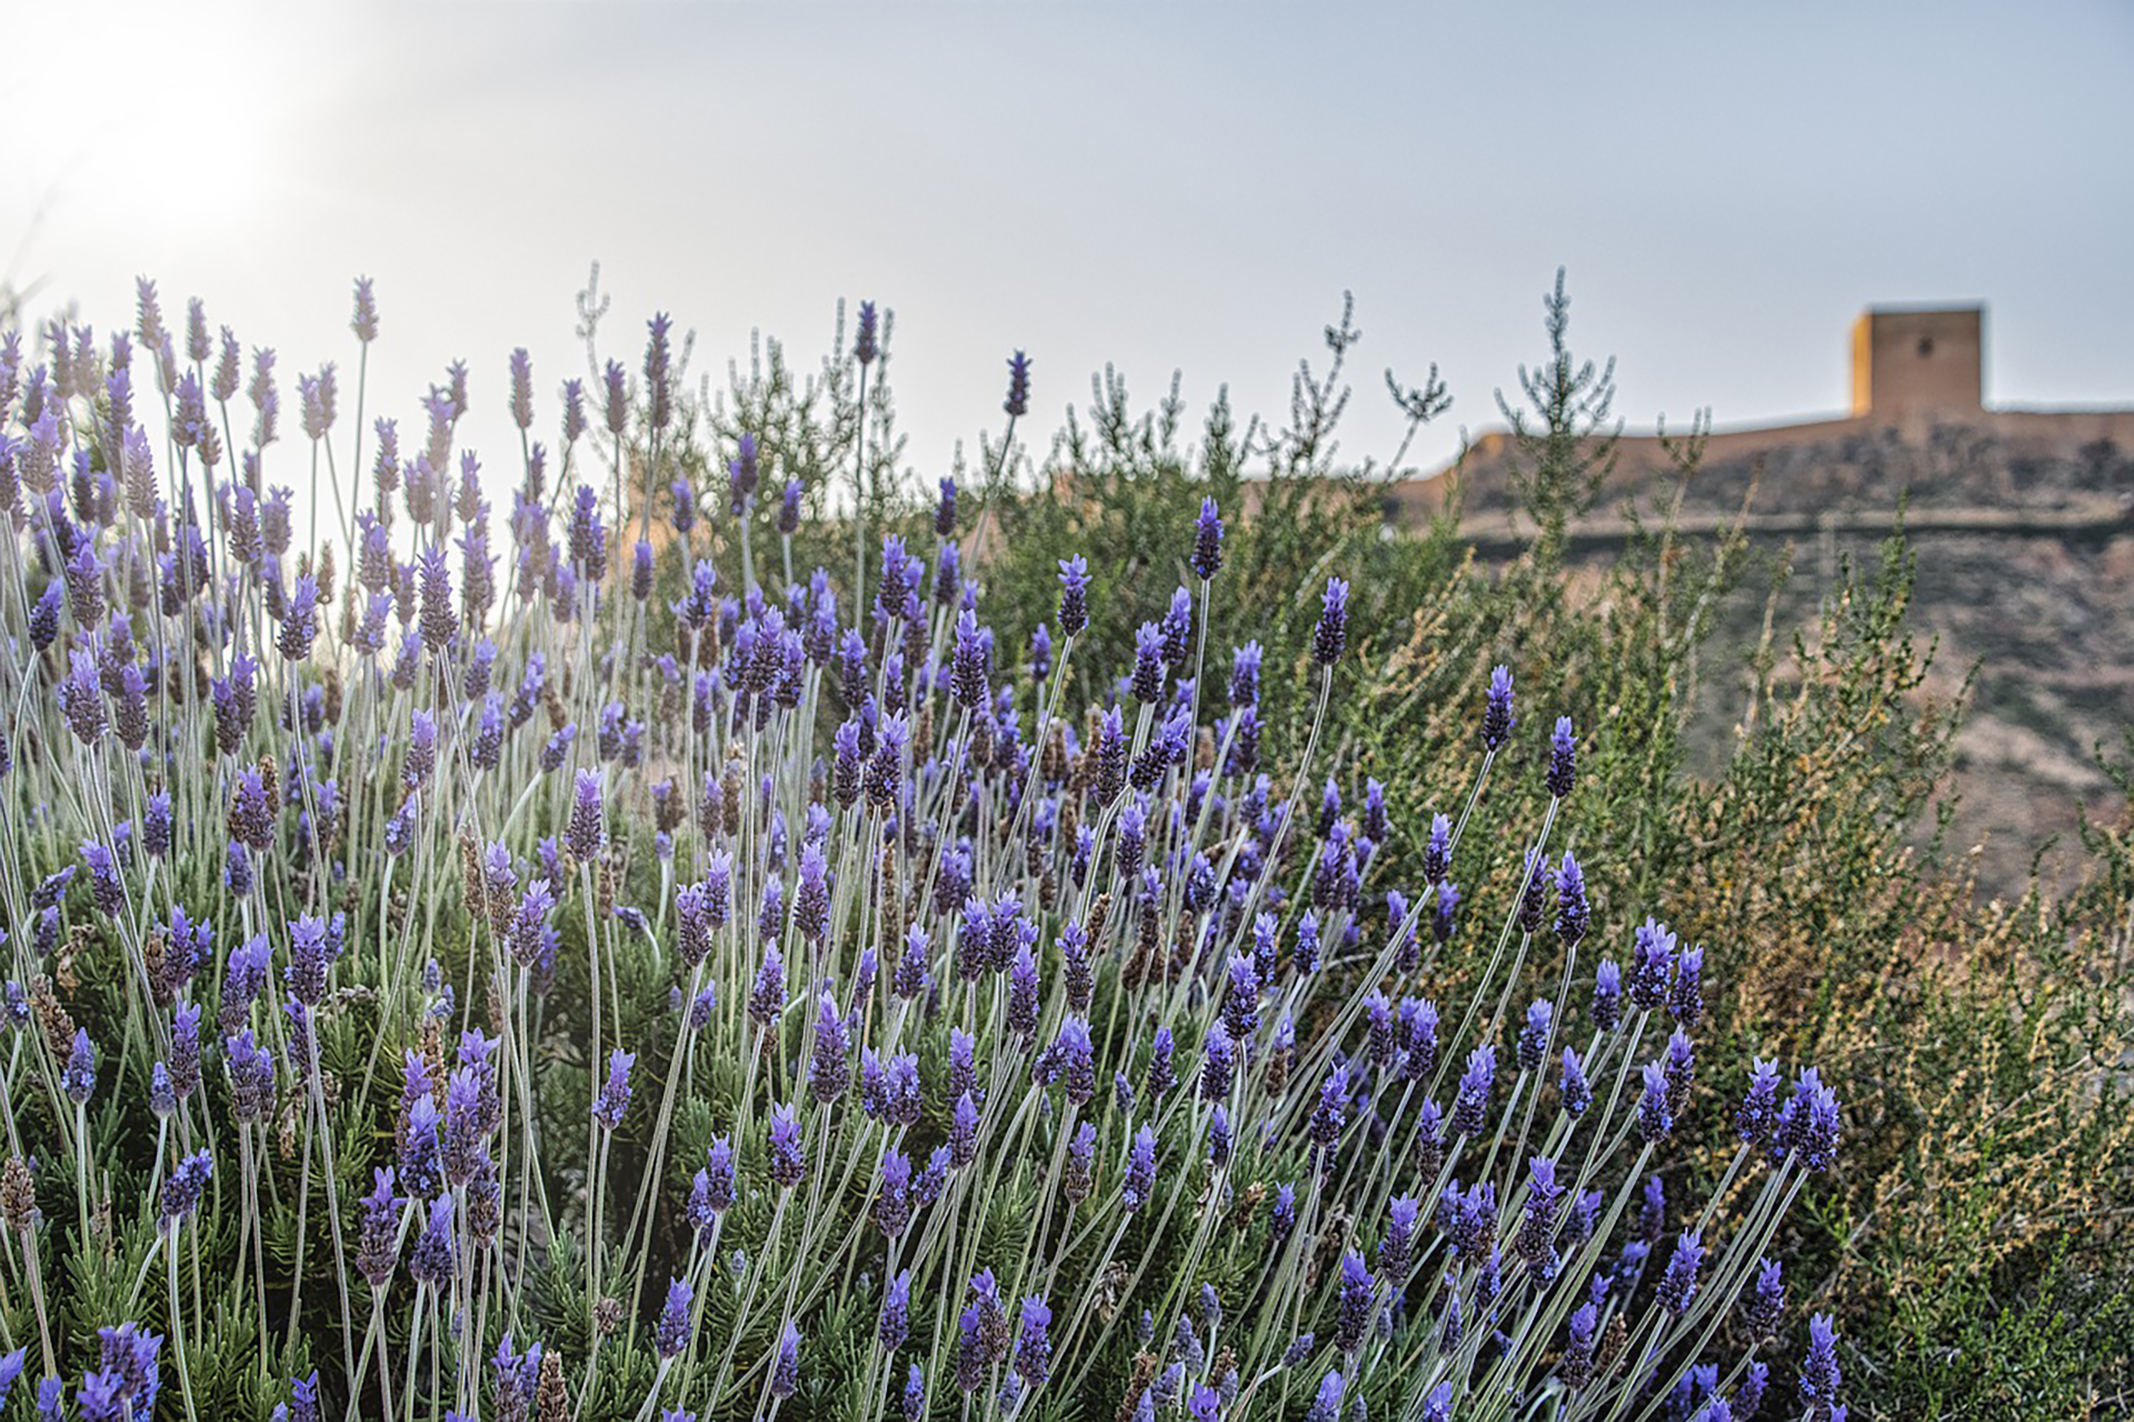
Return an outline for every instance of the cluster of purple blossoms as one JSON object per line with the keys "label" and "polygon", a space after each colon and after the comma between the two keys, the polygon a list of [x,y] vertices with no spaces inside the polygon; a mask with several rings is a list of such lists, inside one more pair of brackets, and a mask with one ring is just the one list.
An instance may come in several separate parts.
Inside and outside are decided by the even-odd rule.
{"label": "cluster of purple blossoms", "polygon": [[[21,1150],[0,1174],[0,1212],[37,1250],[142,1249],[234,1281],[223,1335],[286,1326],[322,1363],[281,1405],[300,1422],[348,1403],[542,1422],[626,1401],[644,1416],[815,1415],[833,1393],[917,1420],[935,1393],[1005,1417],[1084,1409],[1095,1360],[1137,1354],[1129,1416],[1360,1418],[1364,1406],[1449,1418],[1497,1367],[1524,1408],[1650,1395],[1685,1416],[1753,1411],[1761,1364],[1721,1398],[1700,1325],[1722,1290],[1757,1339],[1785,1332],[1773,1213],[1681,1228],[1629,1159],[1702,1125],[1697,1056],[1707,958],[1652,918],[1596,964],[1580,954],[1624,929],[1565,844],[1580,749],[1569,717],[1516,742],[1511,670],[1496,666],[1476,712],[1485,774],[1529,754],[1553,806],[1535,838],[1480,809],[1406,823],[1420,787],[1350,776],[1344,750],[1261,719],[1301,688],[1323,710],[1353,640],[1351,583],[1328,577],[1307,636],[1220,649],[1224,561],[1245,547],[1209,496],[1175,548],[1192,577],[1149,590],[1064,548],[1050,619],[992,625],[990,507],[965,530],[954,480],[894,531],[849,527],[858,584],[789,566],[828,503],[812,443],[693,404],[671,320],[649,321],[643,359],[563,382],[551,448],[530,355],[512,351],[493,397],[457,362],[422,401],[423,426],[337,421],[348,363],[297,377],[305,459],[369,475],[312,541],[277,439],[276,362],[189,309],[180,345],[148,286],[130,336],[0,337],[0,489],[23,593],[0,612],[23,655],[0,771],[24,863],[5,1016],[22,1046]],[[1767,1170],[1776,1195],[1836,1158],[1842,1111],[1818,1073],[1758,1061],[1734,1115],[1745,1169]],[[213,1336],[178,1278],[161,1337],[110,1329],[69,1401],[80,1417],[145,1416]],[[492,398],[519,438],[494,514],[462,420]],[[1544,999],[1471,947],[1496,921],[1564,974]],[[1819,1317],[1797,1386],[1805,1407],[1839,1414],[1836,1336]],[[885,370],[884,325],[863,302],[849,359],[867,382]],[[140,1175],[146,1235],[94,1192]],[[1116,665],[1089,665],[1096,629],[1140,624]],[[359,281],[351,329],[361,349],[379,333],[375,290]],[[1028,416],[1030,359],[1014,354],[1004,412]],[[859,1361],[840,1343],[856,1296],[875,1335]],[[559,1306],[581,1311],[555,1339],[519,1345]],[[63,1415],[56,1358],[38,1387],[41,1415]],[[1649,1365],[1609,1354],[1614,1333],[1651,1341]],[[149,434],[151,381],[172,415],[168,442]],[[29,1363],[0,1356],[0,1404]]]}

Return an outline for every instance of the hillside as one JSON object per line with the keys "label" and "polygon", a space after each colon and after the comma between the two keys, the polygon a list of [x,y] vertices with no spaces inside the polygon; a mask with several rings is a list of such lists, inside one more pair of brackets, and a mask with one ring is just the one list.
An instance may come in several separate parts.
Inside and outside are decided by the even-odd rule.
{"label": "hillside", "polygon": [[[1761,631],[1769,571],[1782,559],[1793,568],[1778,607],[1778,627],[1807,625],[1848,559],[1858,564],[1902,517],[1918,569],[1912,624],[1936,649],[1924,695],[1957,697],[1975,670],[1951,787],[1957,799],[1949,846],[1972,855],[1983,894],[2019,894],[2037,857],[2049,882],[2063,882],[2069,868],[2052,846],[2072,840],[2080,808],[2109,814],[2115,800],[2094,755],[2134,724],[2134,456],[2109,439],[2045,439],[1995,430],[1990,416],[1977,424],[1935,423],[1921,431],[1833,422],[1828,437],[1786,440],[1760,450],[1722,436],[1687,483],[1673,473],[1650,440],[1629,441],[1592,511],[1571,530],[1573,560],[1606,558],[1640,520],[1650,525],[1676,500],[1676,525],[1696,537],[1740,519],[1749,531],[1758,563],[1729,607],[1703,689],[1702,737],[1715,754],[1748,700],[1743,661]],[[1507,439],[1481,440],[1458,474],[1464,525],[1488,553],[1508,555],[1525,537],[1512,518]],[[1409,517],[1443,500],[1444,478],[1400,491],[1395,512]]]}

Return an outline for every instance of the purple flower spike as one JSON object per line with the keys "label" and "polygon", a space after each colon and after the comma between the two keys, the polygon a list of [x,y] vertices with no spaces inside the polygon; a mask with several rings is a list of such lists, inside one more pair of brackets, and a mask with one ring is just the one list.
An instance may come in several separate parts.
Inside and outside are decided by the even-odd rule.
{"label": "purple flower spike", "polygon": [[1641,1009],[1649,1010],[1662,1006],[1667,1000],[1675,964],[1676,935],[1663,924],[1649,916],[1634,933],[1634,952],[1629,990],[1633,1003]]}
{"label": "purple flower spike", "polygon": [[1211,1102],[1218,1101],[1228,1095],[1234,1076],[1236,1049],[1227,1029],[1218,1018],[1210,1026],[1204,1040],[1200,1093],[1203,1100]]}
{"label": "purple flower spike", "polygon": [[1486,1043],[1476,1047],[1468,1058],[1465,1071],[1461,1079],[1451,1122],[1452,1134],[1480,1137],[1485,1128],[1492,1095],[1496,1058],[1495,1047]]}
{"label": "purple flower spike", "polygon": [[848,1060],[849,1038],[845,1022],[831,993],[824,991],[819,996],[816,1035],[808,1076],[812,1096],[821,1105],[842,1097],[849,1083],[850,1067]]}
{"label": "purple flower spike", "polygon": [[399,1217],[406,1201],[394,1194],[395,1172],[390,1166],[374,1169],[374,1191],[361,1199],[362,1223],[356,1265],[375,1289],[383,1289],[390,1281],[396,1262]]}
{"label": "purple flower spike", "polygon": [[163,1186],[160,1213],[165,1231],[175,1230],[178,1224],[196,1208],[212,1172],[212,1157],[209,1151],[203,1149],[183,1158],[173,1169]]}
{"label": "purple flower spike", "polygon": [[[354,288],[354,312],[350,327],[360,342],[367,344],[376,339],[378,332],[378,316],[373,289],[373,279],[367,276],[356,278]],[[230,392],[234,394],[234,375]],[[226,400],[228,396],[217,396]]]}
{"label": "purple flower spike", "polygon": [[1678,1316],[1686,1309],[1698,1291],[1698,1276],[1704,1255],[1700,1234],[1694,1231],[1685,1231],[1679,1236],[1659,1286],[1658,1301],[1665,1310]]}
{"label": "purple flower spike", "polygon": [[1344,1253],[1341,1263],[1341,1282],[1339,1292],[1335,1341],[1339,1351],[1353,1356],[1359,1349],[1367,1332],[1375,1286],[1375,1282],[1362,1255],[1352,1250]]}
{"label": "purple flower spike", "polygon": [[1753,1294],[1744,1309],[1744,1321],[1751,1338],[1764,1339],[1774,1336],[1785,1308],[1786,1294],[1782,1268],[1778,1261],[1766,1258],[1761,1260]]}
{"label": "purple flower spike", "polygon": [[602,1127],[611,1132],[618,1128],[629,1104],[632,1092],[630,1074],[636,1058],[634,1054],[617,1048],[610,1055],[607,1080],[592,1106],[593,1115]]}
{"label": "purple flower spike", "polygon": [[1080,633],[1087,625],[1089,574],[1086,558],[1080,554],[1068,559],[1060,560],[1058,566],[1062,593],[1059,608],[1059,621],[1064,634],[1071,637]]}
{"label": "purple flower spike", "polygon": [[1574,1116],[1582,1114],[1591,1104],[1592,1094],[1579,1055],[1574,1048],[1567,1046],[1563,1049],[1560,1085],[1563,1108]]}
{"label": "purple flower spike", "polygon": [[1339,660],[1346,646],[1350,586],[1343,578],[1330,578],[1322,595],[1322,609],[1312,640],[1312,657],[1321,667],[1330,666]]}
{"label": "purple flower spike", "polygon": [[876,304],[872,300],[860,302],[858,311],[857,334],[854,350],[854,358],[862,367],[870,364],[879,356],[878,333],[878,318]]}
{"label": "purple flower spike", "polygon": [[1018,350],[1008,360],[1010,375],[1007,397],[1003,406],[1004,411],[1013,419],[1026,415],[1029,390],[1029,373],[1031,361],[1023,351]]}
{"label": "purple flower spike", "polygon": [[1781,1084],[1778,1064],[1758,1058],[1753,1061],[1749,1087],[1735,1118],[1738,1132],[1742,1142],[1754,1144],[1769,1140],[1778,1118],[1778,1093]]}
{"label": "purple flower spike", "polygon": [[84,1028],[77,1027],[70,1052],[61,1077],[62,1091],[78,1105],[85,1105],[95,1090],[97,1062],[95,1049]]}
{"label": "purple flower spike", "polygon": [[650,403],[650,422],[655,430],[664,430],[672,420],[671,371],[669,336],[672,321],[666,313],[658,313],[648,323],[648,341],[644,363]]}
{"label": "purple flower spike", "polygon": [[595,857],[605,840],[603,824],[601,773],[592,769],[582,769],[576,774],[574,798],[567,829],[566,842],[572,854],[581,861],[589,861]]}
{"label": "purple flower spike", "polygon": [[1051,1348],[1048,1331],[1052,1320],[1052,1312],[1040,1297],[1031,1296],[1025,1298],[1021,1307],[1021,1330],[1015,1345],[1014,1365],[1016,1373],[1027,1386],[1032,1388],[1042,1385],[1050,1375]]}
{"label": "purple flower spike", "polygon": [[782,1012],[785,1004],[785,976],[783,959],[775,945],[767,945],[748,1005],[749,1016],[762,1028],[769,1028]]}
{"label": "purple flower spike", "polygon": [[1156,1140],[1154,1130],[1144,1124],[1133,1137],[1122,1185],[1122,1201],[1129,1212],[1138,1210],[1152,1198],[1156,1172]]}
{"label": "purple flower spike", "polygon": [[670,1359],[684,1351],[690,1339],[690,1322],[693,1294],[689,1285],[679,1279],[670,1277],[670,1285],[655,1331],[655,1342],[658,1354],[663,1359]]}
{"label": "purple flower spike", "polygon": [[1637,1124],[1640,1137],[1647,1142],[1657,1141],[1671,1133],[1674,1119],[1669,1108],[1669,1094],[1666,1071],[1661,1063],[1653,1062],[1645,1065],[1642,1075],[1643,1091],[1638,1110]]}
{"label": "purple flower spike", "polygon": [[895,1353],[909,1337],[910,1323],[909,1301],[912,1278],[911,1270],[907,1268],[899,1272],[891,1282],[885,1295],[877,1332],[878,1341],[885,1353]]}
{"label": "purple flower spike", "polygon": [[954,537],[957,523],[957,507],[958,489],[952,477],[942,477],[939,482],[939,496],[935,512],[934,527],[937,537],[946,540]]}
{"label": "purple flower spike", "polygon": [[1701,993],[1701,975],[1704,959],[1704,949],[1701,944],[1682,951],[1676,961],[1676,974],[1668,998],[1669,1009],[1684,1028],[1694,1028],[1701,1019],[1704,1009]]}
{"label": "purple flower spike", "polygon": [[722,1214],[734,1204],[736,1197],[735,1191],[736,1171],[732,1147],[729,1137],[719,1136],[713,1139],[707,1151],[707,1164],[705,1172],[707,1208],[714,1214]]}
{"label": "purple flower spike", "polygon": [[801,1334],[796,1324],[790,1318],[783,1324],[770,1383],[770,1393],[775,1398],[791,1397],[797,1390],[799,1379],[799,1365],[798,1356],[801,1339]]}
{"label": "purple flower spike", "polygon": [[1598,965],[1592,1000],[1591,1013],[1595,1027],[1603,1031],[1613,1031],[1621,1022],[1622,983],[1620,966],[1611,959],[1605,959]]}
{"label": "purple flower spike", "polygon": [[1581,868],[1570,852],[1566,850],[1557,873],[1558,912],[1555,924],[1556,931],[1567,947],[1574,945],[1584,937],[1590,922],[1590,912]]}
{"label": "purple flower spike", "polygon": [[1336,1064],[1322,1084],[1319,1100],[1310,1117],[1309,1130],[1312,1142],[1322,1150],[1330,1150],[1338,1141],[1346,1121],[1350,1090],[1347,1065]]}
{"label": "purple flower spike", "polygon": [[1340,1422],[1344,1388],[1344,1381],[1339,1371],[1330,1371],[1322,1378],[1307,1416],[1306,1422]]}
{"label": "purple flower spike", "polygon": [[806,1168],[799,1124],[790,1105],[773,1106],[768,1127],[771,1178],[780,1186],[789,1189],[799,1184],[804,1177]]}
{"label": "purple flower spike", "polygon": [[1211,580],[1221,568],[1224,526],[1213,498],[1204,498],[1195,525],[1195,537],[1190,560],[1194,572],[1205,582]]}
{"label": "purple flower spike", "polygon": [[1836,1351],[1836,1334],[1834,1322],[1829,1314],[1812,1315],[1810,1322],[1810,1344],[1808,1356],[1802,1363],[1798,1381],[1798,1391],[1801,1402],[1819,1422],[1832,1416],[1839,1405],[1837,1399],[1842,1382],[1842,1374]]}
{"label": "purple flower spike", "polygon": [[1560,800],[1568,797],[1575,783],[1576,755],[1576,741],[1570,716],[1562,716],[1557,719],[1552,733],[1550,756],[1546,776],[1546,785],[1551,797]]}
{"label": "purple flower spike", "polygon": [[1515,723],[1513,712],[1513,688],[1511,675],[1505,666],[1499,664],[1492,671],[1486,698],[1482,735],[1486,751],[1495,752],[1506,742]]}
{"label": "purple flower spike", "polygon": [[419,1282],[437,1290],[452,1279],[456,1258],[453,1196],[441,1193],[427,1208],[426,1223],[416,1242],[410,1258],[409,1272]]}

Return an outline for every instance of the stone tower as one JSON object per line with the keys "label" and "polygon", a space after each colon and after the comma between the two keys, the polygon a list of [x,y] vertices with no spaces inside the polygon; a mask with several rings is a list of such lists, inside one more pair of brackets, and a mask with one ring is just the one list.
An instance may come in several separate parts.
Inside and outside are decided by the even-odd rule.
{"label": "stone tower", "polygon": [[1924,427],[1937,419],[1974,420],[1982,413],[1983,306],[1971,305],[1941,308],[1869,308],[1854,323],[1852,338],[1853,416],[1906,427]]}

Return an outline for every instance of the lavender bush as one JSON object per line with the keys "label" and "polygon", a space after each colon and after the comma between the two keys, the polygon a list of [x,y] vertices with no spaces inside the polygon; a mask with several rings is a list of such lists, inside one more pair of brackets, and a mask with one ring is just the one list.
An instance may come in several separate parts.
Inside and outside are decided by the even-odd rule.
{"label": "lavender bush", "polygon": [[[1103,547],[1057,548],[1058,607],[1026,642],[997,639],[984,618],[987,541],[947,481],[924,516],[892,520],[879,474],[895,450],[877,415],[891,332],[870,304],[821,388],[858,390],[845,433],[860,517],[830,514],[826,449],[687,393],[669,321],[652,320],[644,353],[540,397],[524,350],[504,367],[519,450],[504,480],[456,439],[479,379],[455,364],[408,424],[366,419],[365,356],[380,327],[370,283],[357,283],[352,418],[333,363],[299,375],[287,421],[274,353],[211,331],[198,301],[177,330],[145,281],[131,334],[54,327],[0,347],[0,605],[11,653],[0,665],[0,868],[9,974],[0,1402],[41,1417],[1312,1417],[1843,1417],[1842,1369],[1830,1319],[1792,1313],[1774,1241],[1804,1182],[1836,1159],[1841,1106],[1812,1066],[1761,1062],[1732,1120],[1739,1144],[1708,1196],[1670,1200],[1656,1170],[1692,1105],[1705,993],[1729,966],[1637,906],[1589,902],[1570,800],[1583,748],[1574,717],[1522,707],[1502,668],[1471,715],[1481,768],[1471,784],[1394,787],[1443,811],[1402,825],[1377,781],[1353,784],[1323,733],[1350,654],[1351,593],[1339,570],[1305,591],[1316,618],[1292,661],[1210,625],[1227,515],[1212,499],[1175,532],[1187,580],[1115,665],[1083,666],[1077,647],[1109,573]],[[1487,784],[1512,775],[1545,787],[1539,823],[1493,823]],[[1004,478],[1034,364],[1015,353],[991,473]],[[1394,837],[1423,847],[1416,883],[1373,873]],[[1279,680],[1294,723],[1262,725],[1262,686]]]}

